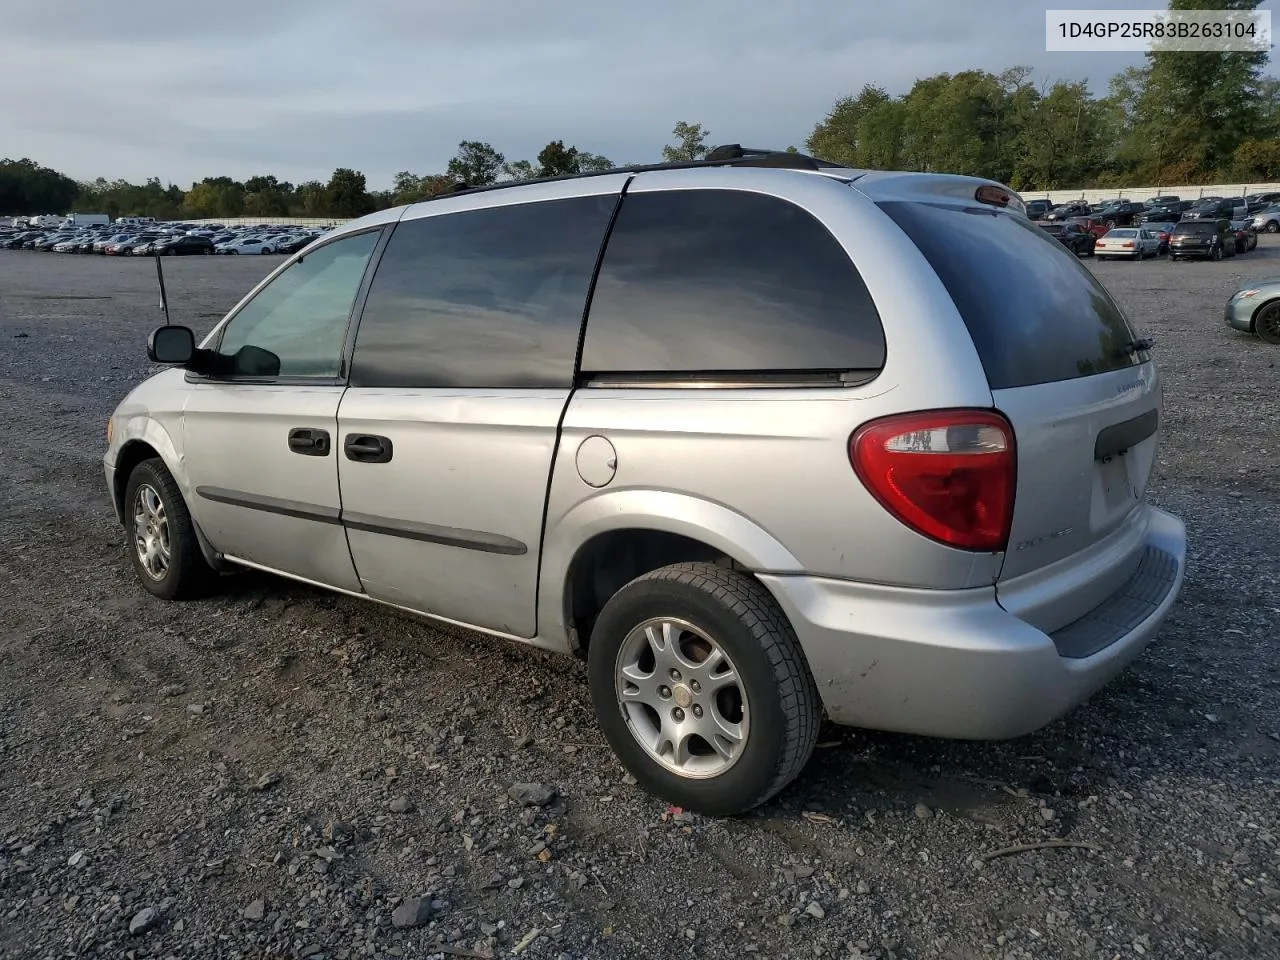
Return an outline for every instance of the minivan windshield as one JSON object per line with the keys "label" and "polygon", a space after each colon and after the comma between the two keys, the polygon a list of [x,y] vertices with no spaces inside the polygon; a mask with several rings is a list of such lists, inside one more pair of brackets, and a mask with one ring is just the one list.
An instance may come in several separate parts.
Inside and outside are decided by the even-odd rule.
{"label": "minivan windshield", "polygon": [[919,248],[949,293],[970,334],[992,389],[1005,389],[1073,379],[1128,368],[1146,360],[1130,348],[1136,337],[1120,308],[1097,279],[1064,245],[1024,218],[988,209],[911,201],[891,201],[878,204]]}

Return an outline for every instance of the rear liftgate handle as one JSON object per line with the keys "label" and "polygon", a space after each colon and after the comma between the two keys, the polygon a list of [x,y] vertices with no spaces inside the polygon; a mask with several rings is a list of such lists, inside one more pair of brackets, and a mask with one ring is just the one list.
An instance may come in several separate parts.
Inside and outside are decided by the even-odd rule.
{"label": "rear liftgate handle", "polygon": [[374,435],[348,434],[344,441],[344,452],[348,460],[369,463],[384,463],[392,460],[393,446],[390,438]]}

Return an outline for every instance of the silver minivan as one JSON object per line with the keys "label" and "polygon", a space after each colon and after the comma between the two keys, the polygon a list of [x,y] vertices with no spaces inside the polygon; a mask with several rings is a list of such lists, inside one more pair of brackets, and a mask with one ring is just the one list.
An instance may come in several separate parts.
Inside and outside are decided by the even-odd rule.
{"label": "silver minivan", "polygon": [[1163,388],[1149,348],[1092,273],[1024,216],[1017,196],[1000,184],[967,177],[850,170],[800,155],[724,148],[701,161],[469,190],[377,213],[342,226],[285,261],[196,344],[190,329],[167,325],[151,334],[149,358],[172,366],[133,389],[110,418],[105,478],[142,586],[166,600],[199,596],[231,571],[247,566],[587,660],[590,692],[603,733],[624,765],[652,792],[692,810],[729,815],[765,802],[802,771],[822,721],[942,737],[1016,738],[1056,719],[1112,678],[1151,641],[1178,594],[1186,559],[1183,523],[1143,500],[1159,440]]}

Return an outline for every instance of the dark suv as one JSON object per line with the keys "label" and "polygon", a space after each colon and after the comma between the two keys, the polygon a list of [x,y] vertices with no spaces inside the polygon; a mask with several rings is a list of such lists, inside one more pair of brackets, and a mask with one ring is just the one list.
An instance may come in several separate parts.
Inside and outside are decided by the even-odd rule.
{"label": "dark suv", "polygon": [[1182,220],[1211,219],[1237,220],[1244,219],[1248,216],[1247,205],[1243,197],[1231,198],[1210,197],[1202,199],[1194,204],[1182,214]]}
{"label": "dark suv", "polygon": [[1228,219],[1193,219],[1179,221],[1169,239],[1169,260],[1200,258],[1219,261],[1225,256],[1234,256],[1236,249],[1235,233]]}
{"label": "dark suv", "polygon": [[1120,226],[1130,226],[1134,224],[1137,217],[1149,211],[1145,204],[1123,201],[1105,206],[1098,211],[1095,216],[1106,221],[1108,228]]}

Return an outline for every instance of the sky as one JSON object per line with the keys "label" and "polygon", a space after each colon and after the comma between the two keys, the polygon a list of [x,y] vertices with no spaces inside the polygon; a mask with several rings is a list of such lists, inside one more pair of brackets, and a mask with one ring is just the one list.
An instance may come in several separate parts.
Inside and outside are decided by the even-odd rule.
{"label": "sky", "polygon": [[[1100,94],[1113,74],[1143,60],[1140,53],[1046,53],[1045,6],[1022,0],[646,0],[644,4],[550,0],[230,0],[201,4],[155,0],[3,0],[0,55],[10,81],[0,102],[0,156],[27,157],[79,179],[156,177],[185,187],[204,176],[274,174],[295,183],[328,178],[339,165],[364,171],[371,189],[387,188],[396,172],[441,173],[462,139],[488,141],[510,160],[531,159],[553,138],[621,163],[656,162],[676,120],[701,122],[710,142],[765,147],[799,146],[837,98],[872,82],[900,95],[919,77],[962,70],[1031,66],[1036,81],[1085,80]],[[1091,0],[1090,10],[1165,6],[1159,2]]]}

